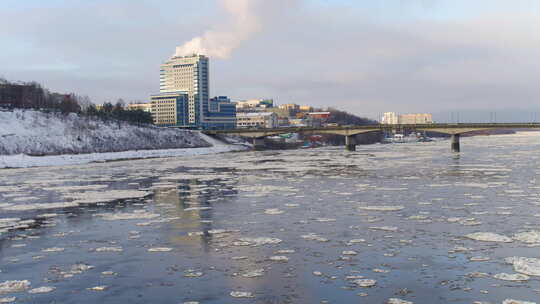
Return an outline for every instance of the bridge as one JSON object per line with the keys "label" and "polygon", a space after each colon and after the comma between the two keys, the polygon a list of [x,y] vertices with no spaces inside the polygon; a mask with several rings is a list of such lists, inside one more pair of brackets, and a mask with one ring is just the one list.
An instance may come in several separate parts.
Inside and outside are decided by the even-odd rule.
{"label": "bridge", "polygon": [[289,133],[316,134],[332,134],[345,136],[345,146],[348,151],[356,151],[356,135],[371,132],[388,132],[396,130],[429,131],[451,135],[451,150],[454,152],[460,152],[460,136],[469,132],[498,129],[540,129],[540,123],[435,123],[431,124],[384,124],[341,126],[315,127],[296,127],[244,129],[214,130],[205,130],[204,133],[208,135],[226,135],[246,137],[253,139],[253,145],[255,150],[259,150],[264,149],[264,138],[268,136],[272,136]]}

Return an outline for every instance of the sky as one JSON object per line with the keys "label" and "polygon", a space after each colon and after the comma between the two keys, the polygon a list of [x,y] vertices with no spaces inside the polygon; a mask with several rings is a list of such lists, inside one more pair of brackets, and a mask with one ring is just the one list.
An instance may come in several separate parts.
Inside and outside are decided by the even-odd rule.
{"label": "sky", "polygon": [[201,0],[1,0],[0,5],[0,76],[9,80],[36,81],[53,91],[88,95],[97,104],[122,98],[128,101],[148,101],[150,95],[159,92],[159,65],[176,53],[197,48],[211,55],[211,95],[225,95],[234,99],[273,98],[277,104],[294,103],[324,107],[330,106],[375,119],[383,112],[414,113],[434,113],[439,121],[454,120],[489,121],[496,117],[528,121],[540,113],[540,1],[532,0]]}

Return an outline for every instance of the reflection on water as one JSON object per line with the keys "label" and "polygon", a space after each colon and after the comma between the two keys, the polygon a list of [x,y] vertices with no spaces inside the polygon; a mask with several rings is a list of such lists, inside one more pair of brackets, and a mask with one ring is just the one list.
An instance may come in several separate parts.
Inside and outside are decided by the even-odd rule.
{"label": "reflection on water", "polygon": [[540,145],[540,137],[533,133],[510,136],[463,138],[461,155],[449,153],[449,142],[363,146],[357,153],[347,153],[335,147],[309,150],[236,153],[180,158],[141,160],[65,167],[3,170],[0,178],[0,283],[11,281],[0,286],[0,299],[36,303],[156,302],[243,303],[383,303],[393,297],[417,303],[471,303],[475,301],[499,303],[508,298],[533,301],[540,296],[535,259],[504,259],[512,256],[537,258],[537,237],[540,195],[537,181]]}

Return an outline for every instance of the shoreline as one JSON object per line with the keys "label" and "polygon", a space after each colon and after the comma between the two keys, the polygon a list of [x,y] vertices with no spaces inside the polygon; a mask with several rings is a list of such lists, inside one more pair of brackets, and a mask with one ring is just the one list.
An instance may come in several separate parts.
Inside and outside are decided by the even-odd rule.
{"label": "shoreline", "polygon": [[0,169],[17,169],[39,167],[54,167],[74,165],[80,165],[94,163],[99,163],[143,159],[176,157],[202,155],[244,151],[250,149],[246,146],[242,145],[227,144],[207,136],[201,133],[200,136],[213,146],[208,147],[167,149],[143,150],[133,150],[118,152],[90,153],[84,154],[67,154],[40,156],[31,156],[23,154],[11,155],[0,155]]}

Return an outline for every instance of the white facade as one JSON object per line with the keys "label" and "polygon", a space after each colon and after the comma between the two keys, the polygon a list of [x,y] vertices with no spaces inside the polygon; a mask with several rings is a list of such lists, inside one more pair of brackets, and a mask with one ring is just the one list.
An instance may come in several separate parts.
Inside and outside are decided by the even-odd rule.
{"label": "white facade", "polygon": [[278,127],[278,118],[277,114],[273,113],[266,112],[256,113],[246,113],[240,112],[236,114],[237,128],[274,128]]}
{"label": "white facade", "polygon": [[383,114],[381,122],[383,124],[397,124],[399,123],[398,119],[398,115],[394,112],[387,112]]}
{"label": "white facade", "polygon": [[160,93],[169,93],[181,91],[188,93],[188,104],[186,116],[188,124],[192,125],[199,124],[201,120],[205,120],[202,114],[204,113],[203,105],[208,104],[209,96],[209,61],[208,57],[201,55],[194,55],[190,56],[174,56],[168,61],[161,65],[160,74]]}
{"label": "white facade", "polygon": [[393,112],[387,112],[383,114],[381,122],[383,124],[428,124],[433,122],[432,114],[424,113],[402,114],[398,115],[397,113]]}

